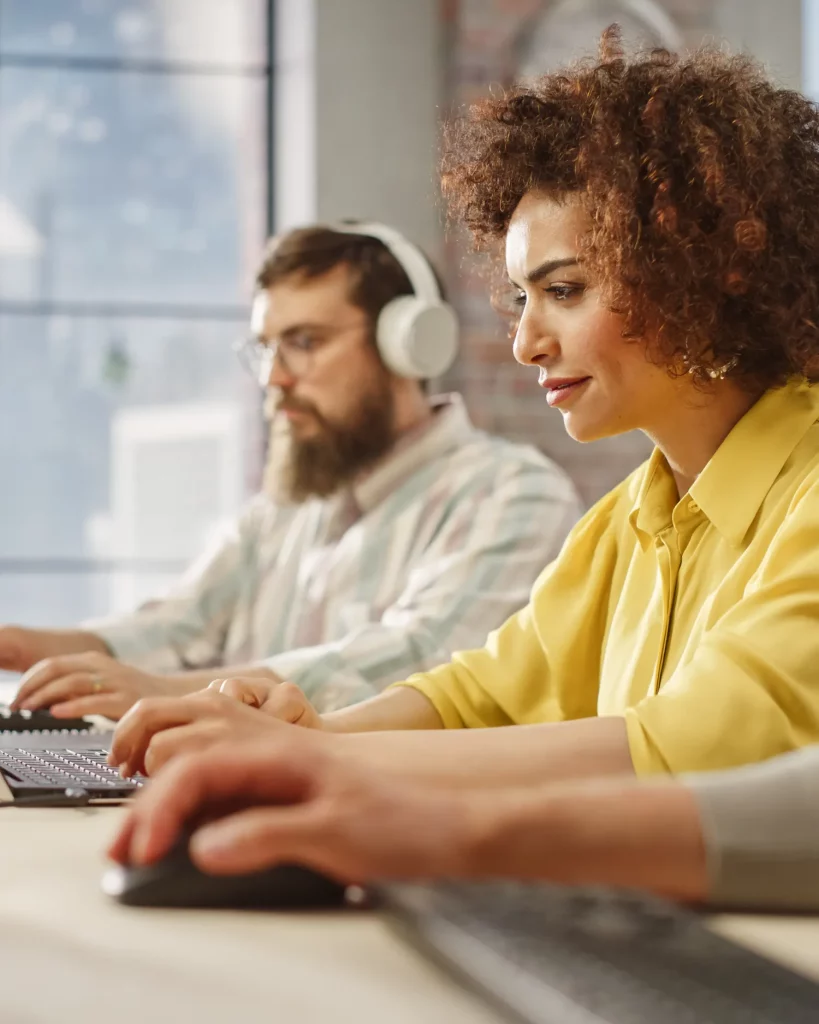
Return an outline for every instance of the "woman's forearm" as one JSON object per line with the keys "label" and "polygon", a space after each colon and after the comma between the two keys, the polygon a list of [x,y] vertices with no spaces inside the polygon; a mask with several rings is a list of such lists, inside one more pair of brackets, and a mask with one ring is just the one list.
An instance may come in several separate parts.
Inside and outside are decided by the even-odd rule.
{"label": "woman's forearm", "polygon": [[325,728],[332,732],[351,733],[382,732],[392,730],[437,730],[443,727],[441,719],[431,702],[418,690],[405,686],[392,688],[368,700],[322,716]]}
{"label": "woman's forearm", "polygon": [[534,785],[545,782],[598,776],[633,774],[624,719],[610,717],[549,724],[488,729],[358,733],[335,738],[352,756],[359,757],[374,770],[409,774],[420,781],[460,788],[484,788]]}
{"label": "woman's forearm", "polygon": [[642,783],[634,779],[596,779],[531,790],[504,793],[502,800],[492,799],[492,795],[468,794],[474,839],[471,843],[469,873],[475,877],[501,877],[551,881],[567,884],[595,884],[645,888],[686,901],[705,901],[708,887],[705,847],[696,800],[685,787],[669,780]]}

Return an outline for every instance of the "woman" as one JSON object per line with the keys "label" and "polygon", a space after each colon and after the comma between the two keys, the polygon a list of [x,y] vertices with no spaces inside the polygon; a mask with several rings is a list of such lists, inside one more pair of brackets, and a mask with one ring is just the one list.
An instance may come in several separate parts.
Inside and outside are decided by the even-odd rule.
{"label": "woman", "polygon": [[[434,782],[481,787],[604,774],[697,771],[755,762],[819,739],[819,394],[810,386],[819,376],[819,112],[808,99],[770,84],[750,60],[707,50],[682,59],[661,52],[626,60],[614,31],[605,35],[601,57],[479,105],[449,131],[442,183],[455,212],[481,243],[501,243],[519,314],[513,350],[519,362],[537,369],[549,405],[557,408],[571,437],[586,442],[640,428],[656,443],[652,458],[588,512],[534,587],[529,605],[489,637],[487,644],[365,702],[321,719],[296,688],[230,680],[219,688],[290,722],[341,732],[392,733],[342,738],[373,766],[406,768]],[[122,721],[112,752],[115,761],[134,769],[149,766],[233,728],[275,731],[277,724],[211,696],[144,703]],[[471,727],[510,725],[528,728],[488,730]]]}

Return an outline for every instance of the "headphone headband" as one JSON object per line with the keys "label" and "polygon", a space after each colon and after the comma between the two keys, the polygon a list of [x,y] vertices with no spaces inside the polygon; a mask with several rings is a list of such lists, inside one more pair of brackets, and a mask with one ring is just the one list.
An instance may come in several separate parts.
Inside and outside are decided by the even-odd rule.
{"label": "headphone headband", "polygon": [[353,236],[375,238],[383,244],[405,272],[413,293],[395,296],[380,310],[375,327],[376,344],[384,365],[396,375],[410,379],[425,380],[439,376],[451,366],[456,357],[458,345],[458,321],[455,311],[444,300],[432,266],[422,251],[398,231],[379,222],[353,222],[347,221],[327,225],[330,231]]}
{"label": "headphone headband", "polygon": [[428,260],[421,250],[397,230],[379,222],[352,222],[343,221],[330,225],[331,230],[340,233],[374,238],[382,242],[404,270],[411,283],[415,295],[426,302],[436,305],[443,301],[436,277]]}

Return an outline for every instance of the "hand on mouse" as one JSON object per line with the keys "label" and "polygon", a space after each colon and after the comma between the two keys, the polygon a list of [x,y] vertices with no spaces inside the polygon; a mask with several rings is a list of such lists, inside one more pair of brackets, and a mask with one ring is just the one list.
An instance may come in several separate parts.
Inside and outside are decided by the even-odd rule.
{"label": "hand on mouse", "polygon": [[475,820],[469,809],[471,795],[430,788],[397,773],[375,774],[360,757],[351,756],[342,738],[330,735],[279,731],[271,742],[247,744],[227,743],[174,760],[136,799],[107,854],[124,865],[151,863],[166,854],[188,822],[216,808],[223,816],[195,830],[189,848],[192,860],[205,872],[231,874],[257,870],[281,863],[298,863],[349,883],[388,878],[456,877],[470,872],[466,854],[474,848]]}
{"label": "hand on mouse", "polygon": [[118,719],[141,698],[156,695],[173,695],[178,691],[171,677],[150,674],[127,665],[102,652],[89,651],[81,653],[60,655],[40,660],[25,674],[12,704],[14,709],[35,710],[48,707],[56,717],[78,717],[90,714],[102,715],[112,719]]}
{"label": "hand on mouse", "polygon": [[108,760],[110,764],[120,767],[125,776],[139,772],[152,776],[171,758],[195,750],[202,750],[227,739],[247,741],[272,735],[275,731],[289,728],[283,722],[235,699],[210,689],[206,689],[178,698],[150,698],[140,701],[123,717],[114,734]]}

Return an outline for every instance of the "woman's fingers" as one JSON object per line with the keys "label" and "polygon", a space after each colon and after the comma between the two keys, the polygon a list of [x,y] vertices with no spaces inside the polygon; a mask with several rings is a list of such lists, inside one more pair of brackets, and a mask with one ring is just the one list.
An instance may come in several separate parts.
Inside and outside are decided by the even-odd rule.
{"label": "woman's fingers", "polygon": [[321,718],[301,689],[294,684],[283,682],[271,690],[269,696],[261,706],[261,710],[267,715],[271,715],[285,722],[311,728],[321,728],[322,724]]}
{"label": "woman's fingers", "polygon": [[145,752],[154,735],[162,730],[187,724],[199,718],[205,709],[201,705],[189,698],[148,698],[139,701],[124,715],[115,731],[109,756],[109,764],[127,767],[130,772],[143,771]]}
{"label": "woman's fingers", "polygon": [[230,678],[219,681],[218,692],[237,700],[254,708],[260,708],[269,696],[271,691],[276,684],[272,684],[260,679],[236,678]]}
{"label": "woman's fingers", "polygon": [[185,725],[167,729],[154,735],[148,745],[144,758],[146,774],[153,776],[171,759],[184,755],[202,751],[231,737],[224,720],[216,719],[205,719]]}

